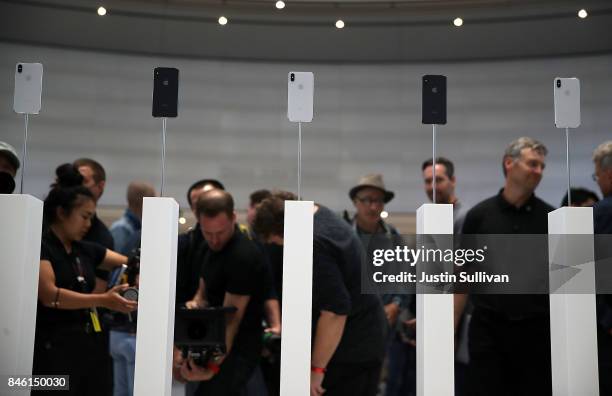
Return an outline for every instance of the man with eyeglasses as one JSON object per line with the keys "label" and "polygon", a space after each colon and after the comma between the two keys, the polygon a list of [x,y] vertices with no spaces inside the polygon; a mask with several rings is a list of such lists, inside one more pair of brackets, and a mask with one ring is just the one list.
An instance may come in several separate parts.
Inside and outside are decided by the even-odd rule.
{"label": "man with eyeglasses", "polygon": [[[593,152],[593,160],[595,168],[593,178],[597,183],[604,198],[593,206],[594,225],[594,234],[612,234],[612,141],[608,141],[599,145]],[[612,295],[608,294],[597,295],[598,345],[600,389],[600,395],[612,395],[612,378],[609,374],[612,370]],[[599,259],[610,257],[610,246],[602,240],[597,239],[596,252]]]}
{"label": "man with eyeglasses", "polygon": [[[349,196],[353,203],[357,213],[352,219],[348,219],[353,229],[360,239],[364,250],[368,253],[376,249],[388,249],[404,243],[398,231],[392,225],[385,222],[381,216],[386,203],[393,199],[394,193],[386,189],[382,174],[369,174],[360,178],[359,183],[349,190]],[[388,363],[389,367],[386,386],[386,396],[405,395],[414,394],[416,385],[416,355],[413,339],[409,345],[400,339],[401,335],[395,331],[390,331],[387,350]],[[401,310],[408,308],[408,296],[400,294],[383,294],[381,297],[389,326],[393,329],[398,325],[398,318]]]}

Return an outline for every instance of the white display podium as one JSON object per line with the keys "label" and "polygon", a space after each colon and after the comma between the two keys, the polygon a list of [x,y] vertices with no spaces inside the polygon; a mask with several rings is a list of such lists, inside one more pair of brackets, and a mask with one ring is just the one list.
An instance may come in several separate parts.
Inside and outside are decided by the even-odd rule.
{"label": "white display podium", "polygon": [[[454,325],[453,294],[419,294],[417,289],[417,396],[445,396],[454,395]],[[449,204],[424,204],[417,211],[417,234],[453,234],[453,206]]]}
{"label": "white display podium", "polygon": [[312,296],[313,248],[313,227],[314,201],[285,201],[284,228],[283,273],[282,333],[281,344],[281,372],[280,395],[285,396],[308,396],[310,392]]}
{"label": "white display podium", "polygon": [[[571,207],[564,207],[548,213],[550,284],[554,288],[550,296],[551,351],[553,396],[564,396],[599,395],[596,318],[596,307],[595,294],[575,294],[576,291],[595,290],[595,272],[593,246],[593,208]],[[579,246],[590,242],[590,261],[579,263],[570,261],[576,250],[588,251],[589,247]],[[570,245],[568,239],[556,237],[564,234],[579,235],[591,235],[591,238],[573,238]],[[564,282],[561,287],[554,287],[560,283],[560,279]],[[571,267],[566,270],[559,269],[560,266]],[[577,274],[575,270],[581,270]]]}
{"label": "white display podium", "polygon": [[139,298],[134,389],[134,394],[138,396],[147,396],[152,395],[171,396],[175,307],[177,249],[179,204],[172,198],[158,198],[148,197],[143,199],[143,209]]}
{"label": "white display podium", "polygon": [[[31,375],[33,358],[39,275],[43,209],[43,202],[29,195],[8,195],[0,194],[0,218],[2,222],[0,229],[0,264],[2,275],[0,279],[0,350],[0,375]],[[10,393],[29,396],[29,389]]]}

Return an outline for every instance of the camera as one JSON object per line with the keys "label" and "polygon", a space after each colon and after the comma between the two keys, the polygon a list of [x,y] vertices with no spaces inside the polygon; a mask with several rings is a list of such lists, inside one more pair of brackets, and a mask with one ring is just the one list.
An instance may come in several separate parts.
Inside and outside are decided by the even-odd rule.
{"label": "camera", "polygon": [[556,83],[557,88],[560,88],[561,86],[561,81],[562,80],[558,79],[557,78]]}
{"label": "camera", "polygon": [[290,75],[290,80],[291,82],[295,81],[295,75],[296,74],[292,73]]}
{"label": "camera", "polygon": [[18,64],[17,69],[18,73],[22,73],[23,69],[23,66],[20,64]]}
{"label": "camera", "polygon": [[225,341],[226,319],[226,315],[234,313],[237,311],[236,307],[211,307],[199,309],[188,309],[183,306],[179,306],[176,311],[175,320],[174,343],[181,351],[184,359],[192,358],[196,365],[204,367],[210,361],[216,357],[225,354],[227,350]]}

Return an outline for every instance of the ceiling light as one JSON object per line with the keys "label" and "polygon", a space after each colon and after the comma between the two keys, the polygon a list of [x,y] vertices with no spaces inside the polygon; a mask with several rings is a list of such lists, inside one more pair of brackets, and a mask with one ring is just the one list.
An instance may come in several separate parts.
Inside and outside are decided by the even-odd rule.
{"label": "ceiling light", "polygon": [[280,9],[278,10],[285,8],[285,4],[284,1],[280,0],[278,0],[275,5],[277,9]]}
{"label": "ceiling light", "polygon": [[178,222],[182,225],[186,224],[186,219],[184,217],[180,217],[178,220]]}
{"label": "ceiling light", "polygon": [[389,214],[387,213],[389,212],[383,211],[380,213],[380,217],[383,219],[384,219],[388,218]]}
{"label": "ceiling light", "polygon": [[100,16],[102,16],[106,15],[107,11],[104,7],[100,6],[97,10],[97,14]]}
{"label": "ceiling light", "polygon": [[463,19],[461,18],[455,18],[453,22],[453,24],[457,27],[461,27],[463,24]]}
{"label": "ceiling light", "polygon": [[227,24],[228,23],[228,19],[226,17],[223,16],[219,17],[218,22],[218,23],[223,26]]}
{"label": "ceiling light", "polygon": [[584,9],[582,9],[578,11],[578,16],[583,19],[587,17],[588,15],[587,11]]}
{"label": "ceiling light", "polygon": [[343,20],[337,20],[335,24],[336,28],[340,29],[344,28],[345,24]]}

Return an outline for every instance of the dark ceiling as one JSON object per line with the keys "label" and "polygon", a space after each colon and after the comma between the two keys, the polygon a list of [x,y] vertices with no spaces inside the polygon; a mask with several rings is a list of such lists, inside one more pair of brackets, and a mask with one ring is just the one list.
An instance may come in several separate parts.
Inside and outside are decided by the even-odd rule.
{"label": "dark ceiling", "polygon": [[[282,11],[274,7],[275,0],[168,0],[97,1],[81,0],[0,0],[0,41],[127,53],[197,58],[287,62],[428,62],[561,56],[612,53],[612,1],[571,1],[431,0],[427,1],[285,0],[286,6]],[[106,16],[100,18],[95,11],[101,4],[109,10]],[[585,19],[577,18],[577,10],[586,8],[590,16]],[[455,17],[463,17],[464,25],[458,29],[452,22]],[[334,22],[341,18],[346,24],[345,29],[335,29]],[[230,20],[226,26],[219,25],[217,21],[221,14]]]}

